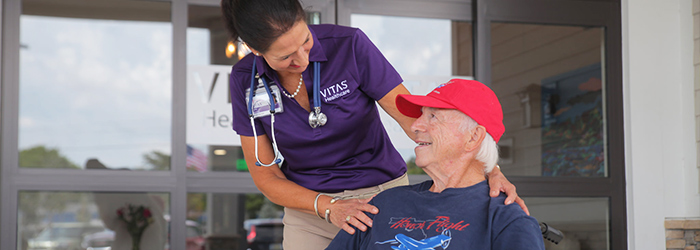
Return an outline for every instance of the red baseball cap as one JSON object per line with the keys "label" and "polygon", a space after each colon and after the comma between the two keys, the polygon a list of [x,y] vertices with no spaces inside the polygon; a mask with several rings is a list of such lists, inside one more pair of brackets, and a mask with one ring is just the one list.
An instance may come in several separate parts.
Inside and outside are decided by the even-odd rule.
{"label": "red baseball cap", "polygon": [[417,118],[422,115],[421,107],[428,107],[450,109],[457,109],[473,119],[479,124],[485,127],[487,131],[497,143],[505,131],[503,123],[503,116],[501,104],[493,91],[485,85],[477,81],[460,79],[453,79],[448,82],[439,86],[425,96],[415,95],[408,95],[402,94],[397,96],[396,103],[398,110],[403,114],[410,117]]}

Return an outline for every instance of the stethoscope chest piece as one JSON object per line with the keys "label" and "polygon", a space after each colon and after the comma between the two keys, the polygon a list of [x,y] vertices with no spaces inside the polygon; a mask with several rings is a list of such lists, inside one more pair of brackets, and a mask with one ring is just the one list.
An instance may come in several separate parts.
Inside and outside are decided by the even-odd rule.
{"label": "stethoscope chest piece", "polygon": [[326,115],[321,112],[321,102],[319,93],[320,93],[320,62],[314,62],[314,78],[313,85],[314,83],[313,92],[313,100],[314,102],[313,111],[310,112],[308,120],[309,124],[312,128],[316,128],[325,125],[328,119]]}
{"label": "stethoscope chest piece", "polygon": [[[277,147],[274,124],[275,122],[275,114],[279,104],[281,112],[281,102],[277,102],[275,98],[280,96],[278,86],[270,87],[264,78],[256,73],[256,65],[257,55],[253,60],[253,64],[251,72],[251,84],[247,94],[248,112],[250,119],[255,145],[256,166],[263,166],[268,167],[282,162],[282,158]],[[258,143],[256,127],[253,120],[258,117],[265,116],[262,112],[257,112],[255,108],[266,111],[269,110],[272,142],[273,149],[276,157],[268,164],[262,163],[259,158],[258,149]],[[326,125],[328,119],[326,115],[321,112],[321,102],[319,93],[320,85],[320,62],[314,62],[314,77],[313,90],[314,106],[309,115],[309,125],[314,128]],[[267,93],[268,101],[262,97],[258,98],[262,105],[254,105],[256,92]],[[264,91],[256,91],[256,78],[259,85],[263,85]],[[265,110],[265,101],[268,108]]]}
{"label": "stethoscope chest piece", "polygon": [[308,120],[309,124],[312,128],[316,128],[320,126],[324,126],[325,125],[327,121],[327,117],[324,113],[320,112],[320,108],[315,108],[314,111],[310,112]]}

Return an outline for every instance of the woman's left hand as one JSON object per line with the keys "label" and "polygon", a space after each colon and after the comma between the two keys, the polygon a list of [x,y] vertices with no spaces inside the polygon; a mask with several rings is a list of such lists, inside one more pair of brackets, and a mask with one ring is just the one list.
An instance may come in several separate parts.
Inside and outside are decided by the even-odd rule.
{"label": "woman's left hand", "polygon": [[490,188],[490,197],[497,197],[500,192],[504,192],[507,196],[505,202],[506,206],[515,202],[523,209],[526,214],[530,215],[529,211],[524,201],[518,195],[516,191],[516,187],[508,181],[501,171],[499,167],[494,167],[492,171],[488,175],[488,180]]}

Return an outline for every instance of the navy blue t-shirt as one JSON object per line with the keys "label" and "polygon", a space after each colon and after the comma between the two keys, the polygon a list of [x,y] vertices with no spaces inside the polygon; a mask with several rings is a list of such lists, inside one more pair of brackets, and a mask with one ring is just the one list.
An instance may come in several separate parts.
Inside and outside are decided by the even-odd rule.
{"label": "navy blue t-shirt", "polygon": [[464,188],[451,188],[439,193],[429,191],[433,181],[428,181],[415,185],[398,187],[384,191],[375,197],[370,203],[378,207],[380,212],[376,215],[367,214],[373,219],[373,226],[365,232],[358,230],[353,235],[341,230],[326,250],[349,249],[394,249],[398,250],[423,249],[451,249],[455,250],[476,249],[544,249],[544,244],[538,222],[533,217],[529,216],[516,204],[504,205],[505,195],[494,198],[488,197],[489,188],[486,181]]}

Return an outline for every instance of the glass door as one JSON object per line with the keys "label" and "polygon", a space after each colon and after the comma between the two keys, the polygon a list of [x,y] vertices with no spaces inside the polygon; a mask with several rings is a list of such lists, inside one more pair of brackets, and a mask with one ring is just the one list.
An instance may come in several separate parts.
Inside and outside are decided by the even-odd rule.
{"label": "glass door", "polygon": [[[453,78],[474,79],[473,68],[473,24],[471,20],[471,6],[467,0],[448,3],[439,2],[419,1],[409,4],[390,1],[341,1],[339,15],[341,24],[360,28],[380,50],[402,77],[406,87],[412,94],[426,94],[440,84]],[[415,155],[413,151],[415,144],[389,115],[380,108],[380,115],[393,144],[401,154],[409,167],[409,177],[414,181],[424,180],[428,178],[421,169],[414,165]]]}
{"label": "glass door", "polygon": [[[283,208],[273,203],[261,194],[254,185],[243,156],[239,137],[232,128],[232,110],[229,95],[229,79],[232,66],[251,51],[242,42],[232,40],[225,29],[218,0],[210,3],[192,3],[188,4],[186,97],[187,101],[186,113],[187,117],[186,141],[187,157],[186,161],[187,195],[186,219],[184,224],[187,228],[187,249],[243,249],[282,249],[282,225]],[[302,1],[302,5],[307,11],[307,24],[335,23],[335,1],[325,0]],[[203,236],[206,240],[198,242],[190,239],[189,234]]]}
{"label": "glass door", "polygon": [[[621,133],[622,123],[615,115],[621,112],[620,71],[619,30],[619,15],[615,4],[574,1],[519,1],[497,0],[453,1],[401,1],[339,0],[339,23],[362,29],[400,73],[407,88],[414,94],[425,94],[439,84],[454,77],[480,80],[492,88],[502,103],[506,132],[499,143],[500,153],[499,165],[506,176],[515,184],[534,217],[562,231],[566,236],[563,244],[570,249],[625,249],[624,173]],[[413,144],[389,115],[382,115],[383,121],[392,137],[392,141],[407,161],[412,184],[428,178],[413,163]],[[561,245],[546,242],[547,249],[560,249]]]}

